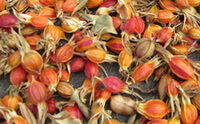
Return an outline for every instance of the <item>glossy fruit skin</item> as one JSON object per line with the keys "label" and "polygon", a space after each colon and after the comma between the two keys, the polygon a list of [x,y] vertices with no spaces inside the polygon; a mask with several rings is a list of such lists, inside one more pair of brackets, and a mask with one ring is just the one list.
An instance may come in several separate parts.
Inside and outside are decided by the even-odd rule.
{"label": "glossy fruit skin", "polygon": [[2,104],[6,107],[13,110],[17,110],[19,108],[19,104],[17,104],[23,101],[21,97],[17,95],[15,96],[7,95],[5,96],[4,96],[2,100]]}
{"label": "glossy fruit skin", "polygon": [[99,76],[100,71],[99,73],[99,68],[97,64],[90,61],[86,61],[88,62],[86,63],[84,71],[86,76],[89,78],[92,78],[96,76]]}
{"label": "glossy fruit skin", "polygon": [[195,73],[194,75],[194,70],[188,61],[186,61],[186,60],[179,57],[172,57],[168,62],[169,65],[173,73],[177,75],[179,77],[186,80],[191,79],[192,79],[196,80]]}
{"label": "glossy fruit skin", "polygon": [[29,86],[27,91],[28,97],[31,102],[35,104],[38,104],[47,100],[47,91],[48,91],[44,84],[38,81],[34,80],[32,80],[30,85]]}
{"label": "glossy fruit skin", "polygon": [[47,99],[48,112],[48,113],[52,114],[56,113],[57,109],[56,105],[57,101],[53,99],[49,99],[48,101]]}
{"label": "glossy fruit skin", "polygon": [[20,66],[19,66],[15,68],[11,71],[10,76],[10,80],[13,85],[17,86],[21,83],[25,81],[26,81],[26,71]]}
{"label": "glossy fruit skin", "polygon": [[200,28],[191,28],[188,33],[191,38],[198,40],[200,39]]}
{"label": "glossy fruit skin", "polygon": [[83,120],[83,116],[80,110],[77,105],[77,104],[72,105],[74,106],[67,106],[63,109],[69,113],[70,117],[77,119]]}
{"label": "glossy fruit skin", "polygon": [[81,57],[76,57],[78,58],[73,59],[70,64],[71,72],[79,72],[84,70],[86,64],[86,60]]}
{"label": "glossy fruit skin", "polygon": [[157,40],[158,39],[160,43],[164,44],[171,38],[172,38],[173,33],[171,29],[167,27],[163,27],[160,31],[157,36]]}
{"label": "glossy fruit skin", "polygon": [[15,18],[17,17],[12,14],[7,13],[9,14],[4,14],[0,15],[0,27],[3,28],[10,28],[15,26],[18,20],[19,19]]}
{"label": "glossy fruit skin", "polygon": [[102,79],[102,83],[103,83],[106,89],[112,93],[118,93],[123,91],[124,90],[125,90],[126,85],[122,80],[117,77],[113,76],[108,76],[110,77],[104,78]]}

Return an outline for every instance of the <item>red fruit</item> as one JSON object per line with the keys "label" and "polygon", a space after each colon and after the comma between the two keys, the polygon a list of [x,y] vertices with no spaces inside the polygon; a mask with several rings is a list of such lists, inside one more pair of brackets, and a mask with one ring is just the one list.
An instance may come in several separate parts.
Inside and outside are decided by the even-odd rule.
{"label": "red fruit", "polygon": [[25,81],[26,81],[26,71],[20,66],[19,66],[15,68],[11,71],[10,76],[10,80],[13,85],[17,86],[21,83]]}
{"label": "red fruit", "polygon": [[76,31],[74,34],[74,38],[75,42],[77,42],[84,38],[83,33],[80,31]]}
{"label": "red fruit", "polygon": [[86,63],[86,61],[81,57],[76,57],[78,58],[73,59],[70,64],[71,72],[79,72],[83,70],[84,70]]}
{"label": "red fruit", "polygon": [[173,73],[177,75],[179,77],[186,80],[191,79],[192,79],[196,80],[195,73],[194,75],[194,70],[190,64],[189,62],[182,58],[178,57],[174,57],[170,58],[170,59],[168,63]]}
{"label": "red fruit", "polygon": [[18,20],[19,19],[15,18],[17,17],[12,14],[8,13],[6,14],[4,14],[0,15],[0,27],[3,28],[10,28],[16,25],[16,24]]}
{"label": "red fruit", "polygon": [[88,78],[92,78],[96,76],[99,76],[99,69],[97,64],[90,61],[87,61],[87,62],[85,66],[85,71],[84,69],[85,74]]}
{"label": "red fruit", "polygon": [[122,26],[121,30],[127,34],[127,35],[131,35],[131,34],[135,33],[135,24],[134,20],[136,19],[132,18],[127,20],[126,20]]}
{"label": "red fruit", "polygon": [[160,43],[164,44],[165,43],[171,38],[172,38],[173,33],[172,29],[171,29],[167,27],[163,27],[158,34],[157,37]]}
{"label": "red fruit", "polygon": [[71,117],[77,119],[83,120],[83,116],[80,110],[76,104],[73,105],[75,106],[68,106],[63,109],[68,112],[70,116]]}
{"label": "red fruit", "polygon": [[109,76],[109,77],[101,79],[101,80],[106,88],[106,89],[112,93],[118,93],[123,91],[126,85],[122,80],[117,77],[113,76]]}
{"label": "red fruit", "polygon": [[115,5],[116,3],[117,5],[117,0],[105,0],[101,5],[100,7],[106,7],[107,8]]}
{"label": "red fruit", "polygon": [[47,103],[46,101],[48,108],[48,113],[52,114],[56,113],[57,109],[56,104],[57,101],[53,99],[49,99],[48,101],[47,99]]}

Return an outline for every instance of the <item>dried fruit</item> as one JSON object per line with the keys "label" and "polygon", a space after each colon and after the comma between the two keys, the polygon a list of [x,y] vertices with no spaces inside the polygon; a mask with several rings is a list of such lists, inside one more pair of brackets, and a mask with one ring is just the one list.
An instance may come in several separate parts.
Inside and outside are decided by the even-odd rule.
{"label": "dried fruit", "polygon": [[113,52],[120,53],[124,48],[123,43],[122,45],[123,39],[121,38],[115,37],[117,38],[114,38],[108,41],[106,45],[106,46],[112,50]]}
{"label": "dried fruit", "polygon": [[159,119],[157,120],[152,120],[147,123],[148,124],[168,124],[168,121],[164,119]]}
{"label": "dried fruit", "polygon": [[177,8],[175,2],[174,2],[170,0],[160,0],[159,3],[159,5],[163,8],[161,9],[166,9],[172,11],[173,12],[177,11]]}
{"label": "dried fruit", "polygon": [[165,44],[171,37],[172,39],[173,31],[171,28],[167,27],[163,27],[158,34],[157,37],[158,42],[163,43],[161,44]]}
{"label": "dried fruit", "polygon": [[37,8],[38,4],[39,6],[40,4],[39,0],[27,0],[28,4],[29,7],[33,8]]}
{"label": "dried fruit", "polygon": [[33,16],[30,20],[30,24],[35,27],[39,29],[41,29],[45,28],[48,24],[49,23],[47,17],[43,16]]}
{"label": "dried fruit", "polygon": [[92,78],[96,76],[99,76],[99,68],[97,64],[90,61],[87,61],[85,67],[85,71],[84,69],[85,74],[88,78]]}
{"label": "dried fruit", "polygon": [[[25,0],[19,0],[15,5],[15,9],[19,12],[23,12],[28,8],[27,1]],[[0,10],[1,12],[1,8],[0,6]],[[0,3],[1,3],[1,2],[0,1]],[[2,2],[2,4],[3,4],[3,3]]]}
{"label": "dried fruit", "polygon": [[198,40],[200,39],[200,28],[191,28],[188,33],[191,38]]}
{"label": "dried fruit", "polygon": [[170,11],[165,9],[163,10],[159,10],[157,14],[157,19],[160,23],[164,23],[165,24],[170,22],[170,20],[171,22],[174,17],[174,14]]}
{"label": "dried fruit", "polygon": [[8,123],[21,124],[27,124],[27,123],[26,119],[21,116],[16,115],[16,116],[11,117],[8,122]]}
{"label": "dried fruit", "polygon": [[10,79],[11,83],[15,86],[19,86],[22,82],[26,81],[26,71],[20,66],[19,66],[15,68],[11,71],[10,75]]}
{"label": "dried fruit", "polygon": [[48,112],[48,113],[52,114],[56,113],[57,109],[56,105],[57,101],[53,99],[49,99],[48,101],[47,99]]}
{"label": "dried fruit", "polygon": [[78,57],[74,59],[70,62],[70,66],[71,72],[79,72],[84,70],[86,64],[86,60],[81,57]]}
{"label": "dried fruit", "polygon": [[8,13],[6,14],[4,14],[0,15],[0,27],[3,28],[11,28],[15,26],[16,26],[16,25],[18,21],[17,17],[15,15]]}
{"label": "dried fruit", "polygon": [[64,109],[68,114],[69,112],[69,116],[73,118],[83,120],[83,116],[80,110],[77,105],[77,104],[72,105],[74,106],[66,106]]}
{"label": "dried fruit", "polygon": [[120,66],[120,70],[118,71],[128,71],[128,69],[130,66],[133,60],[132,52],[129,50],[125,49],[121,51],[118,57],[118,62]]}
{"label": "dried fruit", "polygon": [[85,52],[86,57],[91,61],[95,63],[110,62],[115,62],[116,60],[115,61],[115,56],[114,55],[108,54],[103,50],[98,48],[92,48],[90,49]]}
{"label": "dried fruit", "polygon": [[18,95],[13,95],[15,96],[9,95],[5,95],[7,96],[4,96],[2,100],[2,104],[6,107],[13,110],[17,110],[19,108],[19,104],[18,103],[22,102],[22,98]]}
{"label": "dried fruit", "polygon": [[138,112],[139,113],[145,116],[146,118],[150,120],[161,119],[169,113],[170,113],[171,110],[170,109],[164,102],[158,99],[155,99],[151,100],[146,101],[148,102],[143,103],[139,103],[138,106],[135,107],[135,108]]}
{"label": "dried fruit", "polygon": [[66,0],[63,5],[62,8],[64,12],[69,13],[69,14],[73,12],[75,8],[78,4],[78,1],[76,0]]}
{"label": "dried fruit", "polygon": [[133,108],[134,104],[135,106],[135,100],[134,102],[131,98],[122,96],[120,95],[116,95],[111,97],[110,105],[112,110],[117,113],[120,114],[130,115],[134,113],[135,111]]}
{"label": "dried fruit", "polygon": [[133,72],[131,76],[134,80],[134,83],[143,81],[149,78],[152,74],[156,68],[160,63],[161,62],[156,59],[149,61],[142,64],[136,67]]}
{"label": "dried fruit", "polygon": [[185,9],[189,7],[190,6],[189,1],[190,0],[175,0],[176,5],[180,8],[183,9]]}
{"label": "dried fruit", "polygon": [[55,0],[39,0],[40,3],[45,6],[50,6],[54,4],[55,2]]}
{"label": "dried fruit", "polygon": [[114,119],[108,119],[106,120],[105,120],[103,124],[120,124],[120,122],[118,120]]}
{"label": "dried fruit", "polygon": [[93,38],[91,37],[87,37],[83,38],[79,41],[77,42],[77,46],[75,50],[79,52],[83,52],[89,50],[91,48],[95,47],[95,43],[94,45],[95,42]]}
{"label": "dried fruit", "polygon": [[170,59],[168,63],[173,73],[174,73],[179,77],[186,80],[191,79],[197,80],[196,79],[196,78],[194,74],[194,70],[191,66],[189,62],[184,59],[183,59],[179,57],[174,57],[170,58]]}
{"label": "dried fruit", "polygon": [[200,109],[200,101],[199,97],[200,99],[200,94],[195,95],[192,99],[192,102],[199,111]]}
{"label": "dried fruit", "polygon": [[40,10],[40,15],[43,16],[44,16],[48,18],[52,18],[56,17],[56,13],[55,10],[49,7],[42,7]]}
{"label": "dried fruit", "polygon": [[89,8],[95,8],[99,6],[103,3],[103,0],[88,0],[86,6]]}
{"label": "dried fruit", "polygon": [[188,0],[190,6],[196,7],[200,5],[200,1],[198,0]]}
{"label": "dried fruit", "polygon": [[31,49],[36,50],[37,48],[37,44],[41,38],[39,35],[30,35],[32,36],[28,36],[25,38],[29,45],[30,45]]}
{"label": "dried fruit", "polygon": [[57,74],[53,69],[49,68],[43,68],[42,70],[39,78],[41,82],[48,86],[49,90],[52,91],[56,91],[56,87],[58,83],[58,75]]}
{"label": "dried fruit", "polygon": [[74,92],[74,89],[71,85],[71,84],[64,82],[59,82],[56,89],[57,89],[57,91],[62,97],[66,97],[67,98],[71,96]]}
{"label": "dried fruit", "polygon": [[184,45],[176,44],[178,45],[171,46],[172,52],[173,53],[176,55],[188,55],[189,53],[189,46],[188,45]]}
{"label": "dried fruit", "polygon": [[44,84],[40,82],[35,80],[34,78],[30,83],[30,84],[27,91],[28,97],[31,102],[35,104],[38,104],[43,102],[47,100],[47,89]]}
{"label": "dried fruit", "polygon": [[151,39],[143,38],[145,39],[140,39],[136,45],[135,50],[135,54],[138,59],[144,59],[149,57],[153,55],[155,48],[155,41],[153,40],[149,40]]}
{"label": "dried fruit", "polygon": [[18,51],[13,52],[12,54],[10,54],[7,62],[8,64],[12,69],[16,67],[21,63],[21,59],[20,52]]}
{"label": "dried fruit", "polygon": [[0,11],[3,11],[5,9],[6,1],[7,0],[0,0]]}

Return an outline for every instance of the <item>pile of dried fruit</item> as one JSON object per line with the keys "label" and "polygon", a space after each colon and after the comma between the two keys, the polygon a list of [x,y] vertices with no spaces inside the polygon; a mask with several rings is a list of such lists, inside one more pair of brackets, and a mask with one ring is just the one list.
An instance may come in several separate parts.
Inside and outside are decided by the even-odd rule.
{"label": "pile of dried fruit", "polygon": [[[5,124],[42,124],[46,123],[55,124],[79,124],[83,123],[94,124],[119,124],[121,123],[134,124],[200,124],[200,117],[198,113],[200,109],[200,62],[189,59],[188,55],[194,51],[198,51],[200,47],[198,41],[200,38],[200,15],[197,11],[200,4],[200,0],[0,0],[0,75],[6,74],[10,73],[10,80],[11,84],[8,90],[8,94],[2,98],[0,104],[0,115]],[[75,89],[70,81],[72,73],[76,73],[84,71],[86,77],[81,87]],[[102,63],[118,63],[121,77],[112,76],[107,74],[107,70],[102,65]],[[155,89],[146,92],[139,84],[144,81],[148,82],[149,77],[153,77],[153,82],[155,82]],[[119,122],[122,120],[112,118],[112,113],[124,114],[131,117],[127,122]],[[146,94],[152,92],[157,92],[160,98],[147,100],[140,93]],[[52,97],[59,96],[68,99],[57,101]],[[104,76],[100,75],[100,70],[104,72]]]}

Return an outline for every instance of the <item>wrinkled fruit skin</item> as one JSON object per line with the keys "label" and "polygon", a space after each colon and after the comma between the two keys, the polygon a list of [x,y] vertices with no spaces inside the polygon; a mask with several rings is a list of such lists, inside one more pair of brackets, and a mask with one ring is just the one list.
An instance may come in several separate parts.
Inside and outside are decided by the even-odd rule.
{"label": "wrinkled fruit skin", "polygon": [[194,105],[190,104],[186,104],[186,105],[181,106],[181,113],[180,118],[182,123],[185,124],[194,124],[195,122],[198,117],[198,113],[197,109]]}

